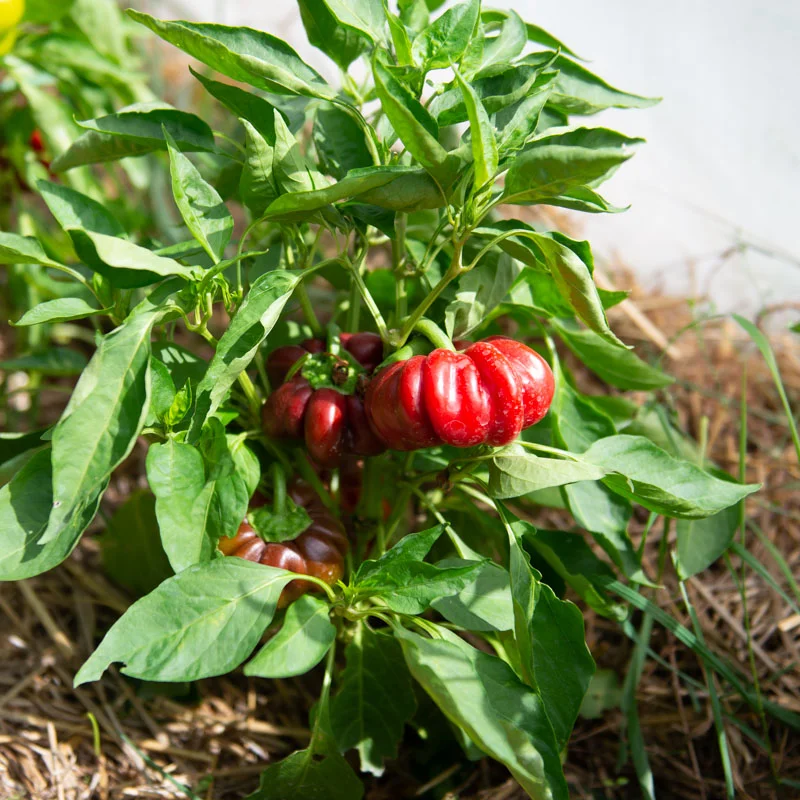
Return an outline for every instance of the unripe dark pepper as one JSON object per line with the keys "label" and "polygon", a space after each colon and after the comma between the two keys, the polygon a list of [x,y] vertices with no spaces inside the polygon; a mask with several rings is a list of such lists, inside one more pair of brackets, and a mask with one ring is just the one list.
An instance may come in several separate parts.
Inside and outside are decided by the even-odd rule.
{"label": "unripe dark pepper", "polygon": [[[311,519],[311,525],[291,542],[268,542],[261,538],[248,521],[244,520],[234,536],[220,539],[217,546],[225,556],[235,556],[302,575],[311,575],[331,585],[341,579],[344,573],[344,561],[349,543],[342,523],[328,511],[310,486],[299,481],[289,485],[288,494],[297,505],[304,507]],[[295,580],[286,585],[280,597],[278,606],[283,608],[309,590],[315,590],[319,588],[309,581]]]}
{"label": "unripe dark pepper", "polygon": [[483,444],[498,446],[510,443],[526,428],[540,421],[549,409],[554,393],[554,379],[549,366],[540,355],[523,344],[505,337],[495,336],[475,343],[457,342],[463,348],[459,353],[440,347],[426,356],[420,355],[388,365],[371,379],[365,397],[365,408],[374,430],[392,450],[412,450],[445,444],[458,447],[468,447]]}
{"label": "unripe dark pepper", "polygon": [[[339,340],[351,359],[326,354],[322,340],[308,340],[299,346],[278,347],[267,359],[266,368],[269,379],[275,388],[264,407],[263,422],[267,434],[274,438],[303,439],[310,457],[323,467],[338,467],[345,456],[370,456],[379,454],[386,448],[372,430],[368,422],[353,370],[353,359],[366,376],[382,360],[382,343],[380,337],[372,333],[342,334]],[[301,358],[318,360],[312,366],[317,369],[321,366],[326,370],[323,382],[313,385],[309,370],[305,366],[284,383],[289,372]]]}

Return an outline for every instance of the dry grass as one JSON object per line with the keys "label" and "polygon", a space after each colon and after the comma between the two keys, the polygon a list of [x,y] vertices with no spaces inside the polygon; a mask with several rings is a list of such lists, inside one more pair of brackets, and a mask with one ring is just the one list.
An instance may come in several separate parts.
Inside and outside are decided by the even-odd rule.
{"label": "dry grass", "polygon": [[[256,787],[259,770],[307,741],[307,713],[317,690],[318,674],[296,681],[256,681],[237,674],[184,687],[155,687],[128,680],[113,670],[100,682],[73,691],[73,673],[129,600],[102,575],[95,543],[89,535],[66,564],[43,577],[0,587],[0,796],[5,799],[171,798],[185,796],[173,782],[188,785],[199,798],[240,798]],[[708,453],[722,468],[738,473],[739,399],[745,369],[749,412],[747,479],[762,482],[765,490],[748,502],[748,517],[781,554],[795,575],[800,575],[800,473],[774,386],[756,350],[729,321],[716,321],[676,336],[666,366],[680,380],[669,394],[686,431],[698,436],[702,418],[708,419]],[[659,798],[719,798],[724,786],[715,730],[706,692],[691,689],[675,675],[677,669],[705,684],[698,658],[657,626],[650,644],[666,666],[648,658],[636,697]],[[766,581],[747,570],[745,584],[749,635],[736,577],[722,560],[687,586],[710,647],[749,673],[751,653],[762,695],[800,713],[800,620]],[[452,797],[510,800],[525,796],[497,765],[462,763],[457,757],[430,773],[417,766],[415,747],[409,746],[383,779],[370,782],[368,798],[441,797],[445,787]],[[724,707],[771,744],[769,750],[727,724],[738,798],[797,797],[798,789],[779,795],[770,775],[800,778],[800,739],[768,720],[765,731],[759,718],[721,687]],[[641,796],[630,765],[616,772],[623,714],[614,708],[597,720],[579,720],[566,765],[575,798],[632,798]],[[634,293],[633,311],[617,308],[612,323],[625,341],[659,351],[694,319],[686,302]],[[586,611],[587,637],[599,666],[624,676],[633,646],[615,624]],[[786,386],[796,408],[800,403],[800,365],[796,348],[789,338],[775,341]],[[140,482],[142,452],[138,449],[120,472],[105,502],[107,511]],[[653,600],[690,627],[676,583],[668,569],[662,590],[650,593]],[[783,586],[783,580],[764,543],[749,531],[746,546]],[[656,575],[657,535],[644,553],[649,575]],[[582,372],[579,379],[588,389],[600,389],[592,377]]]}

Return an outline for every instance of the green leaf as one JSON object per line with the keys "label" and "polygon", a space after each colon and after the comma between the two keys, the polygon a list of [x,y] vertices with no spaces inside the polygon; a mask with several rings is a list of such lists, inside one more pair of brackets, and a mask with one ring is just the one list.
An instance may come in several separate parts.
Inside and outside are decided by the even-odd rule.
{"label": "green leaf", "polygon": [[153,355],[166,366],[172,378],[176,389],[180,390],[187,382],[197,383],[203,378],[208,363],[191,351],[172,342],[165,340],[153,343],[152,347]]}
{"label": "green leaf", "polygon": [[[494,562],[482,562],[475,578],[462,589],[459,593],[433,601],[430,605],[450,622],[472,631],[505,631],[513,629],[513,612],[508,572]],[[470,561],[463,559],[448,559],[439,563],[440,568],[467,565]]]}
{"label": "green leaf", "polygon": [[272,128],[272,138],[269,138],[244,118],[239,119],[246,132],[246,158],[240,181],[240,196],[254,217],[261,217],[267,208],[280,193],[274,174],[275,139],[274,130],[275,111],[273,111]]}
{"label": "green leaf", "polygon": [[459,159],[447,151],[438,141],[438,126],[435,120],[416,98],[407,87],[397,80],[387,67],[377,57],[373,62],[373,73],[376,89],[383,111],[409,152],[443,187],[449,186],[454,178]]}
{"label": "green leaf", "polygon": [[309,671],[321,661],[335,641],[336,629],[329,619],[330,606],[322,599],[306,594],[297,599],[287,609],[282,627],[244,667],[245,675],[266,678],[286,678],[304,674]]}
{"label": "green leaf", "polygon": [[201,452],[191,445],[177,442],[171,438],[162,444],[152,444],[148,450],[146,464],[148,483],[156,498],[155,509],[163,547],[176,574],[189,566],[210,561],[215,547],[206,532],[208,510],[214,488],[213,483],[206,483],[204,462]]}
{"label": "green leaf", "polygon": [[483,562],[471,562],[466,566],[443,569],[423,561],[425,556],[444,530],[440,525],[422,532],[407,535],[379,559],[366,561],[362,563],[354,579],[354,589],[363,596],[380,596],[397,613],[420,614],[435,600],[459,592],[475,577]]}
{"label": "green leaf", "polygon": [[651,366],[638,357],[633,351],[615,346],[593,331],[581,328],[572,321],[560,319],[551,322],[558,335],[583,364],[594,372],[607,383],[620,389],[649,391],[665,387],[674,382],[674,378]]}
{"label": "green leaf", "polygon": [[509,64],[521,54],[527,42],[527,32],[525,23],[515,11],[512,9],[507,11],[495,10],[484,10],[481,14],[481,20],[491,35],[486,37],[484,44],[483,67],[499,63]]}
{"label": "green leaf", "polygon": [[[495,115],[494,121],[498,132],[498,148],[501,156],[507,157],[521,150],[534,136],[538,128],[540,117],[553,89],[557,73],[536,71],[534,81],[523,97],[512,104],[504,107]],[[522,66],[514,69],[524,69]]]}
{"label": "green leaf", "polygon": [[595,664],[585,642],[583,615],[578,607],[571,602],[558,599],[548,585],[537,580],[535,606],[530,628],[533,645],[533,666],[536,685],[555,733],[557,743],[560,748],[566,747],[591,678],[595,671]]}
{"label": "green leaf", "polygon": [[116,510],[99,540],[104,568],[112,580],[139,596],[145,595],[173,574],[159,536],[153,495],[145,491],[138,491],[131,495],[123,505]]}
{"label": "green leaf", "polygon": [[42,24],[48,24],[54,22],[69,13],[72,6],[75,0],[65,0],[65,2],[55,4],[48,0],[26,0],[23,20],[27,22]]}
{"label": "green leaf", "polygon": [[512,162],[507,173],[503,198],[505,203],[528,204],[548,203],[550,198],[557,197],[573,189],[588,186],[594,188],[605,180],[623,163],[633,155],[628,148],[643,141],[603,128],[580,128],[556,133],[546,133],[528,143]]}
{"label": "green leaf", "polygon": [[531,569],[528,555],[521,545],[520,538],[536,530],[522,520],[515,520],[509,526],[508,533],[510,552],[509,568],[513,601],[515,637],[520,655],[523,679],[539,693],[552,726],[559,749],[565,748],[568,741],[595,665],[586,645],[582,614],[574,604],[559,600],[550,587],[541,582],[541,576]]}
{"label": "green leaf", "polygon": [[[82,255],[90,255],[89,259],[84,258],[87,266],[110,279],[113,285],[123,288],[140,287],[155,283],[166,277],[177,276],[189,281],[200,280],[204,272],[202,268],[182,265],[178,261],[155,254],[149,250],[124,239],[90,231],[72,229],[67,231],[75,244],[76,251],[80,248]],[[93,250],[94,257],[90,257]]]}
{"label": "green leaf", "polygon": [[239,118],[244,118],[264,137],[274,142],[274,118],[275,106],[259,95],[253,93],[231,84],[219,82],[197,72],[190,66],[190,72],[206,89],[215,98]]}
{"label": "green leaf", "polygon": [[[37,181],[37,187],[49,209],[61,227],[66,230],[85,230],[116,237],[125,236],[125,230],[118,220],[99,202],[77,191],[56,183],[45,181]],[[77,250],[79,257],[84,258],[81,252]]]}
{"label": "green leaf", "polygon": [[630,502],[614,493],[598,482],[581,482],[562,487],[562,491],[567,507],[579,526],[590,532],[606,553],[628,578],[641,582],[645,580],[638,555],[627,532],[627,527],[632,515],[632,507]]}
{"label": "green leaf", "polygon": [[[648,108],[660,102],[660,98],[643,97],[616,89],[588,70],[565,56],[558,56],[554,64],[559,73],[555,89],[550,101],[556,109],[566,114],[591,115],[609,108]],[[535,64],[552,57],[552,53],[535,53],[523,58],[522,63]],[[562,52],[568,52],[562,48]]]}
{"label": "green leaf", "polygon": [[217,348],[205,374],[196,391],[196,409],[189,435],[189,441],[196,441],[206,421],[220,406],[237,377],[250,363],[259,347],[271,330],[299,281],[300,275],[281,270],[277,270],[263,274],[255,281],[229,326],[219,341]]}
{"label": "green leaf", "polygon": [[130,57],[126,43],[126,30],[120,8],[114,0],[75,0],[71,4],[68,0],[71,19],[98,51],[116,63],[122,64]]}
{"label": "green leaf", "polygon": [[315,191],[301,192],[283,195],[272,202],[266,212],[266,216],[271,219],[286,220],[300,218],[333,203],[362,195],[397,181],[404,176],[413,175],[419,173],[413,167],[395,165],[391,166],[374,166],[353,170],[337,183]]}
{"label": "green leaf", "polygon": [[226,673],[239,665],[254,649],[274,614],[281,591],[296,575],[290,572],[236,558],[219,558],[207,564],[190,567],[164,582],[152,592],[132,605],[112,627],[99,646],[75,675],[75,686],[98,679],[112,662],[123,662],[122,673],[145,680],[168,681],[189,681]]}
{"label": "green leaf", "polygon": [[627,608],[623,605],[612,601],[605,590],[606,584],[614,579],[614,573],[608,565],[597,557],[583,536],[562,531],[541,531],[528,525],[524,527],[523,542],[527,550],[534,552],[543,559],[554,572],[558,575],[592,608],[600,615],[618,621],[624,620],[628,614]]}
{"label": "green leaf", "polygon": [[302,506],[298,506],[287,496],[285,511],[278,513],[268,506],[261,506],[248,514],[248,520],[257,533],[268,542],[281,542],[294,540],[313,523],[307,512]]}
{"label": "green leaf", "polygon": [[66,348],[53,347],[43,352],[23,355],[0,361],[0,369],[7,371],[21,370],[26,371],[35,371],[44,375],[59,376],[71,376],[80,374],[87,364],[86,358],[79,352]]}
{"label": "green leaf", "polygon": [[47,448],[35,453],[0,491],[0,581],[24,580],[52,569],[68,557],[76,545],[82,532],[95,516],[106,482],[99,483],[78,512],[68,522],[59,536],[46,543],[39,542],[46,528],[53,501],[52,484],[51,450]]}
{"label": "green leaf", "polygon": [[414,63],[413,59],[411,39],[410,33],[400,16],[395,15],[384,2],[384,11],[388,24],[397,62],[401,66],[406,66],[413,67]]}
{"label": "green leaf", "polygon": [[297,94],[328,99],[335,97],[336,93],[317,72],[307,65],[287,43],[266,33],[245,27],[231,27],[215,24],[160,20],[129,8],[128,13],[133,19],[149,28],[163,39],[219,72],[237,81],[280,94]]}
{"label": "green leaf", "polygon": [[444,531],[444,525],[438,525],[426,530],[406,535],[377,560],[365,560],[360,566],[354,578],[354,584],[357,586],[368,579],[390,568],[416,563],[423,560]]}
{"label": "green leaf", "polygon": [[362,800],[365,788],[343,757],[337,754],[327,754],[321,759],[315,757],[311,750],[301,750],[272,765],[262,773],[260,788],[245,800],[286,800],[286,798],[301,798],[305,800]]}
{"label": "green leaf", "polygon": [[562,296],[570,305],[582,321],[612,346],[624,347],[611,330],[608,324],[603,304],[592,276],[593,265],[591,257],[591,251],[587,242],[577,242],[559,233],[541,234],[531,230],[527,227],[505,229],[504,234],[507,238],[512,232],[521,239],[527,239],[531,244],[534,260],[547,266]]}
{"label": "green leaf", "polygon": [[300,151],[297,141],[276,109],[274,113],[274,136],[272,140],[266,139],[244,119],[240,120],[246,130],[247,140],[246,162],[241,176],[241,194],[254,216],[261,216],[276,197],[284,192],[295,193],[311,192],[327,184],[327,180],[307,163]]}
{"label": "green leaf", "polygon": [[39,264],[50,266],[59,264],[48,257],[39,240],[33,237],[26,237],[14,233],[0,232],[0,261],[5,264]]}
{"label": "green leaf", "polygon": [[379,0],[325,0],[326,4],[338,22],[360,32],[373,43],[380,43],[385,42],[385,20],[383,10],[383,3]]}
{"label": "green leaf", "polygon": [[470,563],[465,566],[449,568],[441,568],[424,562],[412,563],[392,565],[357,585],[358,590],[365,596],[380,597],[393,611],[403,614],[421,614],[437,599],[449,596],[460,591],[473,580],[482,562]]}
{"label": "green leaf", "polygon": [[234,223],[233,218],[216,190],[205,181],[196,167],[179,149],[175,141],[165,126],[163,133],[168,147],[173,196],[183,219],[190,231],[215,263],[221,261],[232,234]]}
{"label": "green leaf", "polygon": [[52,436],[53,500],[48,526],[40,541],[42,545],[55,539],[71,527],[73,516],[83,514],[88,504],[95,503],[97,487],[106,483],[111,473],[131,451],[144,424],[149,407],[150,383],[149,367],[151,330],[168,312],[167,300],[177,287],[176,282],[169,282],[154,292],[138,305],[121,326],[102,338],[94,355],[80,378]]}
{"label": "green leaf", "polygon": [[539,457],[534,455],[517,444],[497,451],[490,462],[489,493],[491,497],[500,499],[517,497],[546,488],[589,480],[598,480],[606,475],[607,470],[584,459],[566,460]]}
{"label": "green leaf", "polygon": [[[193,399],[191,384],[186,383],[181,389],[177,391],[175,397],[167,409],[163,417],[163,421],[167,428],[171,428],[178,424],[185,418],[192,406]],[[159,363],[156,359],[153,363]]]}
{"label": "green leaf", "polygon": [[46,323],[61,322],[82,319],[93,316],[106,314],[110,309],[99,309],[91,305],[81,298],[75,297],[67,297],[40,303],[29,310],[16,322],[12,324],[16,327],[28,326]]}
{"label": "green leaf", "polygon": [[[553,370],[555,379],[556,389],[550,410],[552,430],[557,444],[573,452],[581,453],[599,439],[614,435],[616,430],[610,418],[598,410],[580,393],[572,385],[568,376],[562,368],[560,362],[554,358]],[[631,352],[624,349],[625,354]]]}
{"label": "green leaf", "polygon": [[395,636],[399,639],[411,673],[450,721],[464,731],[480,749],[506,766],[530,797],[536,800],[566,800],[568,793],[552,728],[539,695],[522,683],[504,661],[475,649],[459,638],[442,632],[446,639],[427,639],[400,628],[394,628]]}
{"label": "green leaf", "polygon": [[527,38],[531,42],[541,44],[554,50],[563,52],[576,58],[580,58],[572,50],[551,34],[542,28],[530,23],[526,23]]}
{"label": "green leaf", "polygon": [[[553,73],[542,74],[540,69],[532,67],[519,67],[507,64],[499,64],[483,70],[474,78],[470,80],[470,85],[474,93],[481,102],[488,114],[497,115],[508,107],[517,108],[526,98],[540,96],[543,107],[547,95],[541,89],[548,87],[553,78]],[[468,115],[463,93],[457,84],[451,84],[452,88],[446,90],[431,101],[429,110],[441,126],[450,125],[468,121]],[[532,135],[536,126],[533,121],[527,136]],[[528,117],[533,116],[533,111],[529,110]]]}
{"label": "green leaf", "polygon": [[688,520],[680,519],[676,527],[677,541],[675,551],[675,568],[681,580],[685,580],[705,570],[727,551],[733,540],[740,521],[740,505],[736,504],[704,519]]}
{"label": "green leaf", "polygon": [[638,436],[618,435],[599,440],[583,454],[582,459],[608,472],[604,482],[611,490],[658,513],[677,518],[696,519],[710,516],[737,503],[760,488],[759,484],[745,485],[719,479],[688,462],[675,459],[649,440]]}
{"label": "green leaf", "polygon": [[367,42],[362,34],[356,29],[338,22],[326,0],[298,0],[300,14],[309,42],[330,57],[345,72],[349,66],[367,48]]}
{"label": "green leaf", "polygon": [[465,82],[459,71],[455,68],[454,72],[462,93],[470,125],[471,145],[475,177],[473,189],[477,190],[487,187],[493,180],[497,172],[499,163],[498,150],[493,127],[486,110],[478,97],[469,84]]}
{"label": "green leaf", "polygon": [[0,465],[4,465],[22,455],[39,449],[45,446],[46,440],[49,436],[49,428],[43,428],[25,433],[5,432],[0,432]]}
{"label": "green leaf", "polygon": [[243,442],[243,437],[227,434],[223,422],[217,417],[211,417],[202,431],[198,445],[204,459],[207,485],[212,487],[209,495],[203,495],[207,500],[205,529],[213,544],[220,538],[233,536],[247,513],[248,503],[260,480],[260,467],[256,458]]}
{"label": "green leaf", "polygon": [[78,123],[86,130],[68,149],[52,162],[51,168],[56,172],[66,171],[78,166],[106,162],[168,149],[162,130],[167,130],[183,151],[216,152],[214,137],[208,124],[195,115],[161,103],[144,103],[130,106],[112,114]]}
{"label": "green leaf", "polygon": [[458,62],[466,51],[477,25],[480,12],[480,0],[470,0],[458,4],[446,11],[415,38],[412,47],[412,52],[415,62],[423,65],[426,71],[447,67]]}
{"label": "green leaf", "polygon": [[415,170],[399,177],[395,180],[379,188],[370,190],[359,196],[358,201],[396,211],[403,211],[414,212],[426,209],[438,209],[445,205],[445,198],[441,188],[425,170]]}
{"label": "green leaf", "polygon": [[352,116],[337,106],[325,104],[317,111],[313,128],[313,142],[323,169],[328,174],[341,181],[350,170],[373,167],[373,160],[368,147],[364,131]]}
{"label": "green leaf", "polygon": [[44,201],[62,228],[69,234],[76,252],[87,267],[108,278],[116,288],[136,288],[156,283],[166,276],[177,275],[192,281],[202,276],[203,272],[199,267],[187,267],[172,259],[159,256],[122,238],[124,231],[118,221],[98,202],[68,187],[40,180],[37,185]]}
{"label": "green leaf", "polygon": [[467,336],[485,321],[489,312],[493,311],[506,297],[511,287],[519,276],[523,268],[520,264],[508,255],[492,248],[481,260],[479,265],[460,277],[456,285],[455,297],[445,309],[445,327],[450,338]]}
{"label": "green leaf", "polygon": [[361,770],[379,776],[384,772],[384,759],[396,757],[404,727],[416,711],[416,701],[411,680],[404,663],[402,650],[397,640],[386,633],[374,632],[362,625],[357,630],[356,636],[346,648],[346,666],[340,677],[340,690],[332,700],[330,714],[331,729],[341,752],[357,747],[360,758]]}

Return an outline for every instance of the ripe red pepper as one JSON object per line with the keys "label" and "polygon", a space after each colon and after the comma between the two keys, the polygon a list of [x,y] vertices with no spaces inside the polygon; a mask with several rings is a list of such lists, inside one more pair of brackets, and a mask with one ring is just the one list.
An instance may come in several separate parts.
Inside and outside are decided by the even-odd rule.
{"label": "ripe red pepper", "polygon": [[[308,453],[319,464],[326,467],[338,467],[345,455],[370,456],[379,454],[386,448],[370,428],[360,395],[356,392],[357,374],[352,360],[325,352],[325,345],[320,339],[304,341],[301,346],[278,347],[267,359],[266,370],[273,387],[279,386],[270,396],[263,410],[263,424],[268,435],[274,438],[304,439]],[[382,359],[382,343],[380,337],[371,333],[341,334],[340,340],[344,348],[364,373],[370,373]],[[286,382],[281,383],[300,358],[306,358],[302,368]]]}
{"label": "ripe red pepper", "polygon": [[496,446],[508,444],[518,436],[521,430],[539,422],[549,409],[554,393],[554,378],[546,361],[534,351],[523,344],[505,337],[495,336],[475,343],[457,342],[463,349],[457,352],[442,348],[389,365],[371,379],[365,398],[366,411],[374,429],[391,449],[412,450],[444,444],[461,447],[485,444]]}
{"label": "ripe red pepper", "polygon": [[38,129],[34,129],[29,139],[29,144],[32,150],[37,153],[42,153],[45,149],[41,131]]}
{"label": "ripe red pepper", "polygon": [[[327,510],[311,487],[301,482],[296,482],[288,486],[288,494],[296,504],[304,507],[311,518],[311,525],[295,539],[289,542],[267,542],[259,536],[247,520],[242,522],[235,536],[220,539],[217,546],[224,555],[237,557],[297,573],[316,577],[332,585],[342,578],[344,571],[344,561],[349,543],[342,523]],[[294,580],[287,585],[281,594],[278,607],[285,607],[307,591],[320,588],[308,581]],[[256,498],[254,506],[260,504]]]}

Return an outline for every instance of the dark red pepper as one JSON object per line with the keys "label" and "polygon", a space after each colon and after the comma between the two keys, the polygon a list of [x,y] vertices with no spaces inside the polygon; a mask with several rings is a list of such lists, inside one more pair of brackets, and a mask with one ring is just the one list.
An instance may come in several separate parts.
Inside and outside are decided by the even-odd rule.
{"label": "dark red pepper", "polygon": [[[345,393],[340,387],[349,380],[352,366],[347,360],[326,353],[323,341],[311,339],[297,346],[278,347],[267,359],[266,366],[268,377],[275,388],[264,407],[263,422],[267,434],[274,438],[304,439],[309,456],[320,465],[331,468],[339,466],[345,456],[373,456],[386,449],[370,427],[361,397],[355,390],[355,384],[350,387],[352,393]],[[380,337],[373,333],[340,334],[341,344],[367,374],[381,361],[383,349]],[[329,384],[314,388],[302,370],[283,383],[292,366],[310,354],[329,359]]]}
{"label": "dark red pepper", "polygon": [[458,342],[464,349],[458,352],[440,348],[425,356],[418,356],[391,364],[372,378],[366,391],[365,408],[374,429],[391,449],[412,450],[444,444],[461,447],[485,444],[496,446],[508,444],[518,436],[521,430],[541,420],[549,409],[554,393],[554,378],[546,361],[534,351],[523,344],[505,337],[496,336],[474,343]]}
{"label": "dark red pepper", "polygon": [[[349,543],[342,523],[327,510],[309,484],[298,481],[289,484],[288,493],[296,504],[304,507],[311,518],[311,525],[292,542],[267,542],[259,536],[247,520],[242,522],[235,536],[222,538],[218,543],[219,550],[226,556],[235,556],[302,575],[312,575],[332,585],[342,578],[344,571],[344,561]],[[278,606],[283,608],[309,590],[316,590],[320,588],[309,581],[295,580],[286,585],[280,597]]]}

